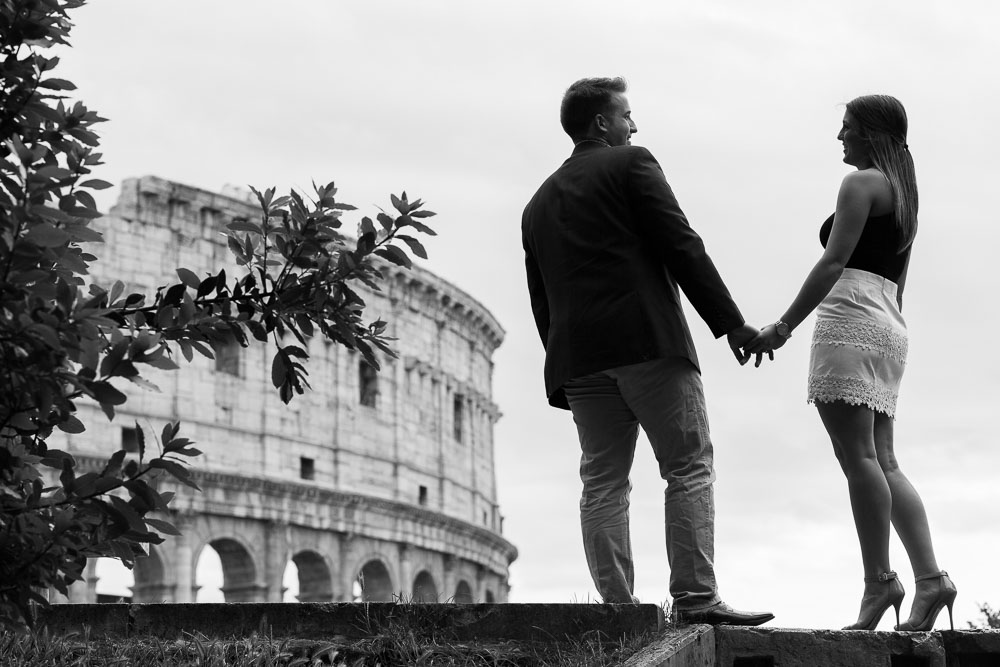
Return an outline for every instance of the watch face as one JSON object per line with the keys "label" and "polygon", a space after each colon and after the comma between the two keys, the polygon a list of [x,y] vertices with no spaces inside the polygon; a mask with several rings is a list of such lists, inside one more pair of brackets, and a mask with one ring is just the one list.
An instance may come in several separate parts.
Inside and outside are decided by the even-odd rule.
{"label": "watch face", "polygon": [[790,332],[788,324],[781,322],[777,322],[775,325],[777,333],[782,337],[786,338],[790,337]]}

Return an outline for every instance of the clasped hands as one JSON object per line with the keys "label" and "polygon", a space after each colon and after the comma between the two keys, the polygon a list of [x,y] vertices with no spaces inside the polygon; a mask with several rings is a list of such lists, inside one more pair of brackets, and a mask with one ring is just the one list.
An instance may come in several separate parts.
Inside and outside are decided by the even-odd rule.
{"label": "clasped hands", "polygon": [[733,352],[735,357],[741,366],[746,364],[752,356],[756,357],[754,367],[760,367],[765,353],[772,362],[774,358],[774,351],[785,344],[786,339],[778,333],[774,324],[770,324],[759,330],[749,324],[744,324],[727,334],[728,343]]}

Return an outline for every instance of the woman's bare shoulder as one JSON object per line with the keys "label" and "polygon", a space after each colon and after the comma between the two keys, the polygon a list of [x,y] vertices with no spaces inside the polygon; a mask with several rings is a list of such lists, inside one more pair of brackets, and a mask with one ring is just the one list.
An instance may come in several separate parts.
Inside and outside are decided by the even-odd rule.
{"label": "woman's bare shoulder", "polygon": [[892,187],[882,172],[873,167],[869,169],[858,169],[847,174],[844,179],[840,184],[841,189],[847,188],[861,192],[865,192],[873,194],[892,193]]}
{"label": "woman's bare shoulder", "polygon": [[882,172],[875,168],[870,168],[852,171],[843,178],[841,185],[841,195],[866,199],[871,202],[872,209],[891,208],[893,197],[891,185]]}

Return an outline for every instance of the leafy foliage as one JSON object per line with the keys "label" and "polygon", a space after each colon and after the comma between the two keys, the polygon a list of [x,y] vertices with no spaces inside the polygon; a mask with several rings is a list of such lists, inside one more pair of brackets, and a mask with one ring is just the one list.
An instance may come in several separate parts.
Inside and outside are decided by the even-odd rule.
{"label": "leafy foliage", "polygon": [[95,401],[110,420],[127,400],[122,382],[156,390],[142,375],[142,368],[174,369],[197,352],[210,358],[221,344],[271,341],[275,348],[271,380],[285,403],[308,388],[308,338],[319,334],[359,352],[377,369],[376,350],[393,356],[384,321],[364,322],[365,305],[356,285],[379,291],[382,261],[410,267],[408,252],[425,259],[426,252],[413,233],[434,233],[423,221],[434,214],[403,194],[391,197],[393,212],[362,218],[355,240],[343,233],[341,216],[355,207],[337,201],[335,184],[317,185],[309,202],[296,192],[276,198],[274,189],[255,190],[261,213],[258,220],[235,219],[226,226],[228,244],[244,274],[230,278],[224,270],[202,276],[178,267],[177,282],[158,288],[152,296],[128,292],[121,281],[106,288],[87,282],[88,266],[97,259],[80,244],[102,240],[90,223],[100,216],[92,192],[111,186],[91,174],[102,161],[94,126],[106,119],[65,95],[75,84],[50,75],[60,59],[42,53],[55,44],[68,45],[69,13],[85,0],[0,0],[0,66],[3,72],[0,105],[0,623],[30,622],[30,602],[46,603],[41,591],[51,587],[62,592],[80,578],[88,557],[112,555],[131,567],[147,545],[177,532],[168,521],[147,516],[152,512],[167,513],[172,494],[156,490],[156,479],[167,474],[194,488],[186,460],[200,454],[171,422],[162,429],[158,455],[147,460],[141,428],[138,458],[126,460],[126,451],[115,452],[101,471],[80,472],[72,455],[48,447],[47,441],[56,429],[74,436],[86,430],[76,413],[78,400]]}
{"label": "leafy foliage", "polygon": [[1000,629],[1000,610],[994,610],[988,603],[979,603],[979,609],[982,616],[982,621],[978,623],[967,622],[970,629]]}

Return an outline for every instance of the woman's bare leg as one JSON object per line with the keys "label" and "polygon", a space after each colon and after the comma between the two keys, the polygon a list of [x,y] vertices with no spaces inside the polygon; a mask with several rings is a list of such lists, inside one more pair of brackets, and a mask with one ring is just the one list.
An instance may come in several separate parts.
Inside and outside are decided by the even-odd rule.
{"label": "woman's bare leg", "polygon": [[889,532],[892,509],[892,498],[889,485],[879,463],[876,452],[874,432],[874,412],[867,407],[850,405],[839,401],[830,403],[816,403],[820,416],[829,435],[847,480],[853,514],[861,549],[865,577],[871,578],[889,570]]}
{"label": "woman's bare leg", "polygon": [[[900,469],[893,450],[893,421],[885,414],[875,414],[875,443],[878,460],[888,482],[892,499],[891,521],[904,546],[915,577],[940,573],[934,551],[925,508],[918,493]],[[913,629],[920,624],[926,622],[932,625],[936,614],[944,604],[949,604],[955,598],[955,588],[949,577],[932,577],[917,581],[909,618],[903,629]]]}
{"label": "woman's bare leg", "polygon": [[920,496],[900,468],[894,454],[893,445],[893,420],[883,413],[876,413],[874,421],[875,446],[879,464],[888,483],[891,495],[891,521],[905,548],[915,577],[939,571],[933,548],[926,512]]}

